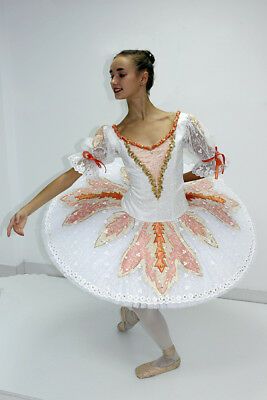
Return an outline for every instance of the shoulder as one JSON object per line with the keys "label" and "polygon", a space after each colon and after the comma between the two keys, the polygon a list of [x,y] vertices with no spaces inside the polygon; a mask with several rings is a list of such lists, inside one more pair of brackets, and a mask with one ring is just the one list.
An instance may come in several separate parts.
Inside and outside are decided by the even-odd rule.
{"label": "shoulder", "polygon": [[103,125],[99,125],[95,130],[94,137],[102,137],[103,139],[109,136],[110,134],[111,129],[112,131],[112,126],[111,126],[107,124],[101,124]]}
{"label": "shoulder", "polygon": [[108,124],[102,124],[98,129],[96,136],[102,139],[106,144],[108,146],[117,150],[119,143],[117,135],[116,135],[112,125]]}
{"label": "shoulder", "polygon": [[182,122],[186,129],[187,128],[194,128],[201,131],[203,130],[203,126],[199,119],[195,114],[187,112],[183,112],[182,121]]}
{"label": "shoulder", "polygon": [[183,120],[185,120],[187,122],[191,122],[198,121],[198,119],[194,113],[188,112],[182,112],[181,114],[183,118]]}
{"label": "shoulder", "polygon": [[182,128],[186,128],[190,122],[193,117],[194,119],[194,116],[190,113],[182,111],[180,111],[178,121],[178,125]]}
{"label": "shoulder", "polygon": [[96,148],[95,147],[103,145],[108,139],[109,134],[108,136],[109,125],[105,124],[100,125],[100,124],[94,128],[92,133],[85,137],[83,139],[81,144],[82,148],[87,147],[85,148],[92,147]]}
{"label": "shoulder", "polygon": [[86,137],[83,142],[84,145],[96,147],[102,144],[108,140],[108,132],[109,126],[106,124],[99,125],[95,127],[97,128],[94,128],[93,133]]}

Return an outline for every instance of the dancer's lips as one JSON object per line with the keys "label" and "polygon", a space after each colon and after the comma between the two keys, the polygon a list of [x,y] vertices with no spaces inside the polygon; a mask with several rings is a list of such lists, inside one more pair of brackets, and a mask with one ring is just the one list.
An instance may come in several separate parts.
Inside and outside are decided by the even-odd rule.
{"label": "dancer's lips", "polygon": [[113,89],[115,93],[117,93],[123,90],[122,88],[117,88]]}

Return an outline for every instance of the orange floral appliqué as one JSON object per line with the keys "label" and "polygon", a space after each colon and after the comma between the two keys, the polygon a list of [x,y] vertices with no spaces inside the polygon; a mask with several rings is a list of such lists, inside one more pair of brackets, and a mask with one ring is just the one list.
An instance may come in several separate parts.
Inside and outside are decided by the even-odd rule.
{"label": "orange floral appliqu\u00e9", "polygon": [[[118,272],[118,276],[123,277],[132,272],[138,267],[143,268],[146,281],[155,291],[159,295],[165,294],[178,279],[178,270],[181,266],[194,275],[202,276],[201,266],[194,251],[182,236],[180,227],[186,230],[210,246],[219,247],[218,243],[207,227],[204,219],[193,211],[195,207],[199,207],[207,211],[230,228],[240,229],[230,212],[239,206],[238,202],[224,194],[216,192],[213,187],[212,179],[205,178],[200,180],[186,183],[184,187],[185,193],[190,209],[175,221],[159,222],[141,222],[133,239],[121,258]],[[121,201],[128,188],[104,178],[94,180],[90,180],[88,186],[77,189],[65,195],[60,198],[65,204],[76,209],[65,220],[62,225],[67,225],[79,223],[90,217],[95,213],[103,210],[121,207]],[[123,211],[117,210],[110,216],[95,242],[95,246],[102,246],[111,241],[120,239],[135,227],[135,219]]]}

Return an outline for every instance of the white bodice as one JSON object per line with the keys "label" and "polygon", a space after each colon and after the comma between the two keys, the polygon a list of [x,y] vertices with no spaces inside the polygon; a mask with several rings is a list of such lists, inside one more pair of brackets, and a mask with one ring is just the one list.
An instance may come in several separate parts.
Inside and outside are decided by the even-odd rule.
{"label": "white bodice", "polygon": [[[188,202],[185,196],[184,190],[183,169],[185,158],[189,157],[194,164],[192,170],[193,174],[204,177],[215,173],[215,159],[205,163],[201,160],[213,157],[215,153],[213,139],[204,132],[202,127],[197,119],[188,113],[178,112],[176,120],[170,133],[163,138],[160,144],[151,150],[142,148],[124,140],[118,135],[112,125],[102,125],[98,130],[93,138],[87,138],[83,145],[83,151],[89,151],[96,159],[100,160],[109,168],[116,157],[121,157],[126,170],[129,181],[128,189],[121,201],[121,207],[131,216],[138,220],[147,221],[174,221],[188,209]],[[87,175],[89,179],[97,177],[99,169],[94,160],[85,158],[82,152],[70,155],[68,158],[74,168],[79,172]],[[220,164],[218,171],[223,173],[223,168]],[[229,165],[228,158],[223,166]]]}
{"label": "white bodice", "polygon": [[[151,179],[129,154],[124,141],[117,136],[112,127],[108,126],[107,131],[116,146],[121,157],[129,178],[129,188],[127,192],[123,197],[121,204],[122,208],[130,215],[135,218],[144,221],[166,221],[175,220],[187,210],[188,204],[184,193],[182,140],[184,129],[180,119],[180,122],[173,133],[173,139],[170,137],[157,147],[152,150],[147,150],[131,145],[129,147],[136,156],[138,160],[143,160],[144,164],[155,178],[151,183]],[[162,173],[162,190],[160,191],[159,186],[157,182]],[[167,161],[165,157],[169,148],[170,157]]]}

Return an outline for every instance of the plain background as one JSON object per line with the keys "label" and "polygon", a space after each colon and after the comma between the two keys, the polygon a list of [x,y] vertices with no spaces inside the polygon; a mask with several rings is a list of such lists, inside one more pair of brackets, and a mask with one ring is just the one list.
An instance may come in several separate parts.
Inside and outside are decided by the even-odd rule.
{"label": "plain background", "polygon": [[40,226],[43,209],[38,209],[28,220],[23,238],[12,232],[10,239],[5,234],[10,217],[54,179],[70,167],[66,156],[78,150],[82,138],[93,134],[98,125],[119,123],[127,111],[126,101],[116,101],[109,82],[109,67],[115,54],[124,49],[149,49],[155,56],[155,81],[150,97],[154,105],[166,111],[180,110],[194,114],[216,138],[220,150],[229,156],[231,164],[223,178],[245,203],[255,223],[258,243],[253,266],[238,287],[252,289],[267,290],[267,272],[265,266],[265,243],[266,209],[265,205],[266,135],[267,82],[266,77],[266,19],[267,3],[262,0],[246,1],[176,0],[160,2],[150,0],[130,2],[126,1],[44,0],[0,0],[0,172],[1,176],[0,219],[0,264],[13,266],[25,261],[40,263],[50,263],[41,241]]}

